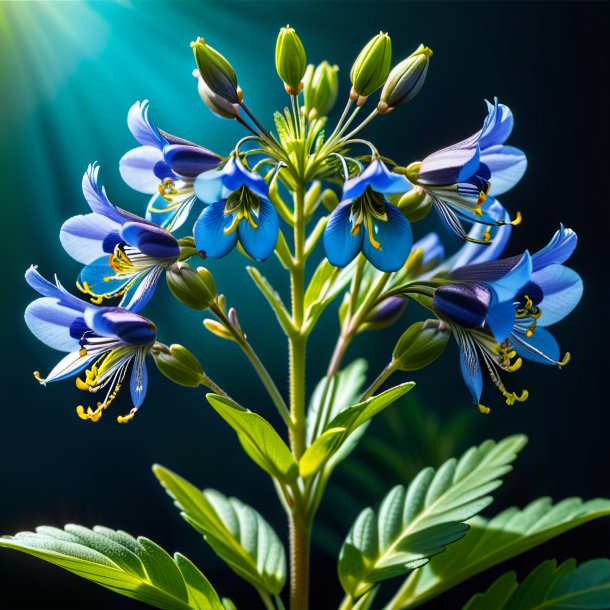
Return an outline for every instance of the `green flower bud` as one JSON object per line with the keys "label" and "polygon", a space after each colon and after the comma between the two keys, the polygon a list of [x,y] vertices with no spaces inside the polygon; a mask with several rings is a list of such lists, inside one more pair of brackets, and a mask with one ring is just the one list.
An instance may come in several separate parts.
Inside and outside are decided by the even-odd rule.
{"label": "green flower bud", "polygon": [[350,94],[350,99],[360,105],[364,103],[367,97],[382,86],[385,82],[390,71],[391,63],[391,40],[387,34],[380,33],[368,42],[362,50],[355,61],[350,72],[352,87]]}
{"label": "green flower bud", "polygon": [[204,383],[206,378],[201,365],[197,359],[189,350],[178,344],[174,344],[169,347],[161,344],[156,344],[151,352],[159,371],[170,380],[180,385],[191,387],[196,387]]}
{"label": "green flower bud", "polygon": [[232,66],[221,54],[205,43],[204,38],[198,38],[196,42],[191,43],[199,72],[203,80],[211,91],[225,100],[232,104],[239,104],[242,99],[242,94],[241,90],[238,86],[236,74]]}
{"label": "green flower bud", "polygon": [[168,285],[171,291],[178,301],[190,308],[198,310],[202,310],[206,309],[216,300],[217,294],[216,286],[213,276],[207,269],[200,267],[195,271],[191,266],[184,262],[179,262],[174,264],[167,272],[166,276]]}
{"label": "green flower bud", "polygon": [[422,87],[425,80],[432,51],[421,44],[418,49],[392,69],[383,88],[377,108],[379,114],[387,114],[395,108],[405,104],[415,97]]}
{"label": "green flower bud", "polygon": [[297,95],[303,87],[302,80],[306,70],[307,64],[305,51],[301,41],[293,28],[288,25],[281,29],[277,38],[275,55],[276,69],[279,76],[284,83],[286,92],[291,95]]}
{"label": "green flower bud", "polygon": [[432,208],[433,200],[422,187],[416,186],[413,189],[402,195],[398,201],[397,206],[403,213],[410,222],[416,222],[421,220],[426,217]]}
{"label": "green flower bud", "polygon": [[337,195],[332,189],[325,189],[321,196],[321,201],[324,207],[330,212],[334,211],[338,204],[339,203]]}
{"label": "green flower bud", "polygon": [[[197,79],[199,95],[210,111],[222,118],[233,119],[239,115],[239,105],[230,103],[230,102],[214,93],[207,85],[200,75],[199,70],[195,69],[192,74]],[[238,86],[238,92],[242,91]]]}
{"label": "green flower bud", "polygon": [[304,102],[305,114],[309,120],[313,120],[319,117],[328,115],[334,106],[338,95],[338,78],[337,74],[339,69],[337,65],[332,66],[326,61],[324,61],[314,68],[313,63],[308,66],[303,78],[304,86]]}
{"label": "green flower bud", "polygon": [[414,324],[406,330],[399,340],[394,350],[393,358],[398,370],[409,371],[421,369],[428,365],[438,358],[444,350],[450,335],[449,326],[440,320],[427,320],[423,322],[419,322]]}

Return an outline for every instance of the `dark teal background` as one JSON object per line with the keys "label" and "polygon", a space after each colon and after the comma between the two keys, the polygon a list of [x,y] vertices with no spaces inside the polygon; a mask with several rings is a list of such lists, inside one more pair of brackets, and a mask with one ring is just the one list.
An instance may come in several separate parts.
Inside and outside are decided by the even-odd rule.
{"label": "dark teal background", "polygon": [[[405,164],[477,131],[485,112],[483,99],[496,95],[514,110],[517,125],[510,142],[528,152],[529,169],[521,184],[501,199],[511,211],[522,210],[525,222],[515,230],[510,253],[542,247],[562,221],[579,232],[580,246],[570,263],[585,279],[585,297],[576,312],[555,331],[562,347],[572,352],[572,363],[562,371],[530,364],[509,380],[514,387],[529,387],[530,401],[510,409],[490,387],[486,399],[495,408],[486,419],[472,407],[460,378],[455,345],[426,372],[416,375],[418,399],[442,418],[462,410],[470,420],[471,441],[525,431],[531,441],[494,505],[520,504],[542,495],[610,496],[607,288],[608,266],[608,3],[316,2],[4,2],[0,4],[0,190],[2,202],[2,406],[0,412],[0,533],[11,533],[41,524],[98,523],[153,538],[169,551],[180,550],[200,565],[220,592],[237,600],[252,599],[180,518],[152,475],[149,465],[159,461],[201,486],[215,487],[255,505],[284,536],[284,522],[271,485],[242,454],[235,437],[205,402],[202,392],[172,386],[151,367],[149,397],[133,422],[119,427],[114,417],[130,408],[124,395],[97,425],[77,419],[74,407],[85,398],[70,382],[38,386],[31,371],[48,372],[60,355],[34,340],[23,323],[22,310],[34,296],[23,280],[24,269],[35,262],[46,277],[55,273],[70,288],[79,267],[62,251],[57,238],[63,219],[86,210],[79,183],[88,163],[97,160],[111,201],[142,214],[147,198],[131,191],[119,180],[118,159],[135,144],[126,126],[126,114],[134,100],[150,98],[152,118],[164,129],[226,155],[242,132],[237,125],[209,115],[196,93],[190,41],[201,35],[233,61],[248,104],[269,126],[271,111],[287,102],[272,59],[276,33],[287,21],[298,30],[312,62],[327,59],[341,66],[341,96],[347,95],[349,66],[362,45],[380,29],[392,34],[395,59],[405,56],[422,41],[435,51],[425,88],[409,106],[377,120],[365,133],[388,155]],[[278,422],[267,398],[237,349],[202,330],[199,315],[175,305],[163,283],[147,314],[159,324],[161,342],[181,342],[198,354],[208,373],[247,406]],[[74,609],[135,608],[139,606],[34,559],[3,551],[0,555],[0,609],[53,608]],[[287,384],[285,346],[261,296],[251,287],[241,256],[236,252],[209,267],[283,392]],[[587,558],[609,552],[610,527],[607,522],[590,525],[510,564],[524,571],[546,556]],[[396,328],[359,339],[349,355],[370,358],[374,375],[388,359],[396,336],[418,312],[415,306]],[[334,607],[340,598],[334,560],[317,551],[313,566],[314,610]],[[327,336],[337,328],[334,311],[326,315],[309,349],[309,386],[323,374],[332,345]],[[438,602],[437,608],[459,608],[470,591],[467,587]],[[264,265],[264,273],[286,290],[279,265],[272,261]],[[355,487],[348,491],[361,501],[354,511],[378,499]],[[474,585],[483,588],[491,581],[489,574]],[[351,516],[342,525],[344,535],[351,524]],[[432,217],[426,228],[441,226]]]}

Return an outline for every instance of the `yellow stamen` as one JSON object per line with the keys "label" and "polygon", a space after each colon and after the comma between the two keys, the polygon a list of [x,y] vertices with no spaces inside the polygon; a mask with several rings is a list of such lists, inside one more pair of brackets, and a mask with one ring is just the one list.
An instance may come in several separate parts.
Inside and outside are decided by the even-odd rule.
{"label": "yellow stamen", "polygon": [[560,368],[567,365],[570,361],[571,360],[571,356],[570,352],[566,352],[563,358],[563,359],[558,361],[557,364]]}
{"label": "yellow stamen", "polygon": [[46,378],[44,378],[40,375],[39,371],[34,371],[33,376],[34,374],[35,379],[44,385],[46,382]]}
{"label": "yellow stamen", "polygon": [[376,239],[374,235],[374,226],[373,219],[369,215],[367,218],[367,231],[370,243],[376,249],[382,251],[382,246]]}
{"label": "yellow stamen", "polygon": [[77,406],[76,412],[81,419],[96,422],[100,419],[105,409],[110,405],[117,395],[121,387],[121,384],[117,384],[113,391],[108,397],[105,402],[98,402],[95,410],[88,406],[86,410],[82,405]]}
{"label": "yellow stamen", "polygon": [[505,389],[504,386],[498,386],[506,400],[506,404],[510,406],[514,405],[515,402],[525,402],[528,398],[529,394],[527,390],[522,390],[520,397],[514,392],[510,392]]}
{"label": "yellow stamen", "polygon": [[489,243],[492,241],[491,236],[491,227],[488,226],[483,235],[485,242]]}
{"label": "yellow stamen", "polygon": [[121,424],[123,424],[127,423],[133,419],[137,410],[136,408],[132,408],[128,414],[124,416],[118,416],[117,418],[117,422]]}
{"label": "yellow stamen", "polygon": [[481,413],[486,415],[490,413],[491,409],[488,407],[480,403],[477,404],[479,405],[477,405]]}
{"label": "yellow stamen", "polygon": [[158,185],[158,190],[162,197],[167,201],[171,203],[172,201],[172,196],[178,194],[178,192],[175,188],[175,182],[169,178],[165,178],[163,182]]}

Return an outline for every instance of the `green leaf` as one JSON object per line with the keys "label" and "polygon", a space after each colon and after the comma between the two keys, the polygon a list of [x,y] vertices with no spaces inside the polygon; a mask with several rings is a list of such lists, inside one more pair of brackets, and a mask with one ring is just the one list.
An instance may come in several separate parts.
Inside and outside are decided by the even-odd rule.
{"label": "green leaf", "polygon": [[546,561],[531,572],[522,583],[518,584],[514,573],[508,573],[501,577],[484,593],[477,594],[464,606],[463,610],[552,610],[570,610],[581,609],[598,610],[610,608],[610,559],[594,559],[577,566],[575,560],[569,559],[558,567],[555,560]]}
{"label": "green leaf", "polygon": [[334,455],[339,451],[345,441],[361,426],[366,423],[378,413],[390,405],[414,387],[414,382],[407,382],[376,395],[359,404],[350,407],[340,412],[327,426],[323,434],[314,441],[306,450],[299,463],[299,468],[302,476],[310,476],[314,474]]}
{"label": "green leaf", "polygon": [[267,521],[255,510],[235,498],[228,498],[219,492],[211,489],[201,491],[183,478],[159,465],[154,465],[153,471],[181,511],[182,517],[201,534],[216,553],[220,557],[239,575],[258,589],[262,589],[273,595],[278,595],[284,586],[286,577],[286,558],[283,545]]}
{"label": "green leaf", "polygon": [[324,259],[317,268],[307,288],[304,299],[305,317],[307,328],[311,328],[315,323],[324,310],[334,299],[340,292],[344,290],[350,281],[355,267],[355,261],[351,263],[343,269],[339,270],[325,259]]}
{"label": "green leaf", "polygon": [[584,502],[579,498],[568,498],[554,505],[550,498],[540,498],[521,510],[515,507],[506,509],[490,520],[478,517],[471,520],[468,535],[441,555],[432,559],[429,564],[411,575],[395,596],[405,602],[392,607],[401,608],[415,608],[473,576],[489,568],[538,546],[550,539],[585,523],[604,516],[610,516],[610,500],[598,499]]}
{"label": "green leaf", "polygon": [[246,269],[259,289],[265,297],[275,314],[284,332],[290,333],[293,329],[291,318],[280,296],[266,278],[255,267],[247,266]]}
{"label": "green leaf", "polygon": [[205,396],[212,406],[236,432],[244,449],[253,461],[274,478],[287,482],[294,481],[298,475],[298,467],[288,447],[275,430],[263,417],[244,408],[228,398],[210,393]]}
{"label": "green leaf", "polygon": [[292,137],[289,126],[283,114],[278,111],[274,111],[274,119],[275,125],[280,141],[283,145],[292,140]]}
{"label": "green leaf", "polygon": [[216,593],[206,578],[187,558],[177,553],[172,558],[158,545],[144,537],[135,538],[124,532],[96,526],[92,529],[68,523],[63,530],[47,526],[36,527],[36,533],[24,532],[11,536],[0,538],[0,546],[21,551],[52,563],[115,592],[158,608],[169,610],[224,610]]}
{"label": "green leaf", "polygon": [[464,522],[485,508],[493,499],[488,495],[501,484],[500,477],[512,469],[510,465],[526,442],[525,436],[510,436],[499,443],[489,440],[477,447],[470,448],[459,460],[449,459],[436,471],[430,467],[421,471],[407,489],[399,485],[392,489],[382,502],[376,514],[370,507],[364,510],[356,521],[341,550],[339,561],[339,576],[345,591],[355,599],[367,592],[378,582],[408,572],[425,564],[432,556],[442,552],[446,545],[456,541],[466,533],[468,527]]}

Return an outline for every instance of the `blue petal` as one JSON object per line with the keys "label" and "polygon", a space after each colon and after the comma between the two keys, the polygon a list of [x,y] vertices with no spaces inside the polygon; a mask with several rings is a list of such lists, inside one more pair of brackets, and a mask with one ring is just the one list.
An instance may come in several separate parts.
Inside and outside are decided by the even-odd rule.
{"label": "blue petal", "polygon": [[373,231],[375,240],[379,243],[381,249],[376,248],[371,242],[364,226],[360,229],[364,232],[362,249],[365,256],[379,271],[392,272],[401,268],[405,262],[411,250],[413,239],[410,223],[396,206],[386,202],[387,222],[377,220],[373,220]]}
{"label": "blue petal", "polygon": [[491,185],[489,193],[493,196],[497,196],[506,192],[515,186],[522,179],[527,167],[527,159],[524,152],[514,147],[503,145],[495,145],[481,151],[481,163],[484,163],[489,169],[491,173],[490,183]]}
{"label": "blue petal", "polygon": [[259,215],[255,220],[259,226],[256,229],[251,226],[245,218],[241,220],[237,229],[239,240],[247,254],[256,260],[266,260],[273,252],[277,242],[279,230],[279,221],[277,213],[271,202],[261,197]]}
{"label": "blue petal", "polygon": [[141,311],[145,307],[152,297],[154,293],[160,277],[164,270],[162,267],[155,267],[141,274],[125,293],[120,303],[121,307],[137,312]]}
{"label": "blue petal", "polygon": [[159,192],[152,197],[147,207],[146,214],[146,219],[168,230],[174,231],[181,227],[186,221],[197,198],[192,191],[190,188],[187,193],[179,193],[171,197],[171,201],[166,200]]}
{"label": "blue petal", "polygon": [[158,166],[158,164],[162,164],[169,169],[164,160],[162,152],[160,149],[150,146],[141,146],[127,152],[121,159],[119,165],[119,170],[122,178],[128,186],[135,190],[143,193],[152,194],[157,192],[161,179],[156,175],[155,170]]}
{"label": "blue petal", "polygon": [[120,227],[120,223],[95,213],[85,215],[81,215],[70,218],[62,225],[60,232],[60,240],[63,247],[70,256],[79,262],[86,264],[90,263],[105,254],[104,243],[108,235],[117,231]]}
{"label": "blue petal", "polygon": [[543,328],[538,327],[530,338],[521,333],[513,333],[511,336],[511,343],[519,355],[530,360],[541,364],[556,365],[560,357],[560,348],[551,333]]}
{"label": "blue petal", "polygon": [[156,339],[156,327],[145,317],[120,307],[105,307],[103,308],[90,308],[85,311],[85,321],[90,328],[100,335],[118,339],[127,345],[134,346],[140,346],[152,344]]}
{"label": "blue petal", "polygon": [[532,274],[532,281],[542,289],[543,297],[537,306],[543,311],[538,323],[541,326],[549,326],[561,320],[573,310],[581,299],[583,291],[583,281],[575,271],[564,266],[555,264],[547,266],[543,269]]}
{"label": "blue petal", "polygon": [[178,175],[193,179],[200,174],[214,168],[220,163],[220,159],[217,155],[206,149],[198,146],[179,144],[172,144],[164,147],[163,152],[165,161],[174,172]]}
{"label": "blue petal", "polygon": [[121,230],[120,234],[123,240],[128,244],[135,247],[144,254],[156,259],[177,259],[180,253],[180,248],[176,239],[172,234],[162,228],[147,222],[125,222]]}
{"label": "blue petal", "polygon": [[353,199],[363,193],[369,185],[375,191],[383,194],[400,193],[404,193],[410,190],[412,186],[408,180],[403,176],[389,171],[384,163],[379,160],[375,160],[358,176],[346,181],[343,188],[343,199]]}
{"label": "blue petal", "polygon": [[509,301],[495,304],[490,308],[486,317],[486,321],[497,342],[501,343],[509,337],[513,329],[516,316],[516,311],[513,302]]}
{"label": "blue petal", "polygon": [[483,386],[483,378],[479,358],[472,340],[467,335],[460,333],[456,335],[460,351],[460,368],[464,381],[472,396],[473,402],[479,404]]}
{"label": "blue petal", "polygon": [[350,219],[351,211],[351,200],[347,200],[339,204],[337,208],[332,212],[330,216],[324,231],[323,240],[327,258],[331,264],[340,267],[345,267],[354,259],[362,247],[363,241],[363,236],[365,229],[361,226],[358,232],[352,236],[352,224]]}
{"label": "blue petal", "polygon": [[214,259],[222,258],[232,250],[235,246],[238,238],[237,231],[233,231],[229,233],[225,233],[225,229],[231,225],[234,216],[224,214],[226,200],[221,200],[205,208],[196,222],[194,228],[194,236],[197,249],[206,257]]}
{"label": "blue petal", "polygon": [[531,276],[532,268],[531,258],[527,250],[517,264],[504,276],[490,283],[490,286],[493,290],[497,298],[497,302],[512,301],[522,287],[526,285],[529,281]]}
{"label": "blue petal", "polygon": [[452,185],[467,179],[476,174],[480,164],[480,152],[478,144],[478,133],[462,141],[429,155],[422,161],[418,177],[418,183],[425,186],[444,185]]}
{"label": "blue petal", "polygon": [[225,198],[232,192],[245,185],[261,198],[268,198],[268,188],[266,182],[259,174],[246,170],[242,163],[232,156],[221,170],[210,170],[200,175],[196,178],[194,186],[195,192],[198,198],[205,203],[213,203]]}
{"label": "blue petal", "polygon": [[491,301],[491,294],[488,288],[483,285],[464,283],[444,284],[436,288],[433,299],[433,308],[440,316],[466,328],[479,328],[483,327]]}
{"label": "blue petal", "polygon": [[161,135],[158,129],[149,117],[149,104],[147,99],[142,102],[137,102],[133,104],[129,111],[127,120],[129,129],[135,138],[141,145],[161,148],[166,144],[166,140]]}
{"label": "blue petal", "polygon": [[577,234],[571,229],[565,228],[561,224],[560,228],[554,235],[548,244],[532,256],[533,270],[537,271],[548,265],[564,263],[571,255],[577,246]]}
{"label": "blue petal", "polygon": [[44,381],[45,384],[52,382],[59,381],[78,374],[97,359],[99,352],[93,355],[83,354],[79,348],[62,358],[49,373]]}
{"label": "blue petal", "polygon": [[82,286],[86,286],[94,295],[108,295],[109,297],[115,293],[119,292],[130,282],[134,279],[132,276],[123,277],[119,279],[115,279],[116,271],[109,265],[109,256],[104,256],[85,266],[81,271],[79,275],[79,281]]}
{"label": "blue petal", "polygon": [[59,302],[60,305],[82,313],[87,309],[88,305],[86,302],[67,292],[56,278],[56,284],[49,282],[40,275],[35,266],[32,266],[26,271],[25,278],[28,284],[41,295],[55,299]]}
{"label": "blue petal", "polygon": [[124,217],[118,210],[109,200],[106,194],[104,187],[100,187],[98,181],[99,165],[95,163],[89,165],[87,170],[83,176],[82,183],[82,191],[92,211],[119,223],[123,221]]}
{"label": "blue petal", "polygon": [[509,137],[513,129],[514,121],[512,113],[506,105],[502,104],[498,104],[498,100],[496,96],[493,104],[486,100],[488,110],[488,114],[484,121],[480,136],[479,144],[482,150],[491,146],[498,144],[503,144]]}
{"label": "blue petal", "polygon": [[28,305],[24,314],[25,322],[32,333],[42,342],[54,349],[68,352],[78,349],[78,340],[71,336],[70,329],[76,318],[82,319],[82,313],[59,305],[56,299],[49,297],[37,299]]}
{"label": "blue petal", "polygon": [[145,354],[138,352],[135,357],[130,382],[130,392],[133,404],[136,409],[140,407],[144,400],[147,392],[148,382],[148,378],[147,369],[145,361]]}

